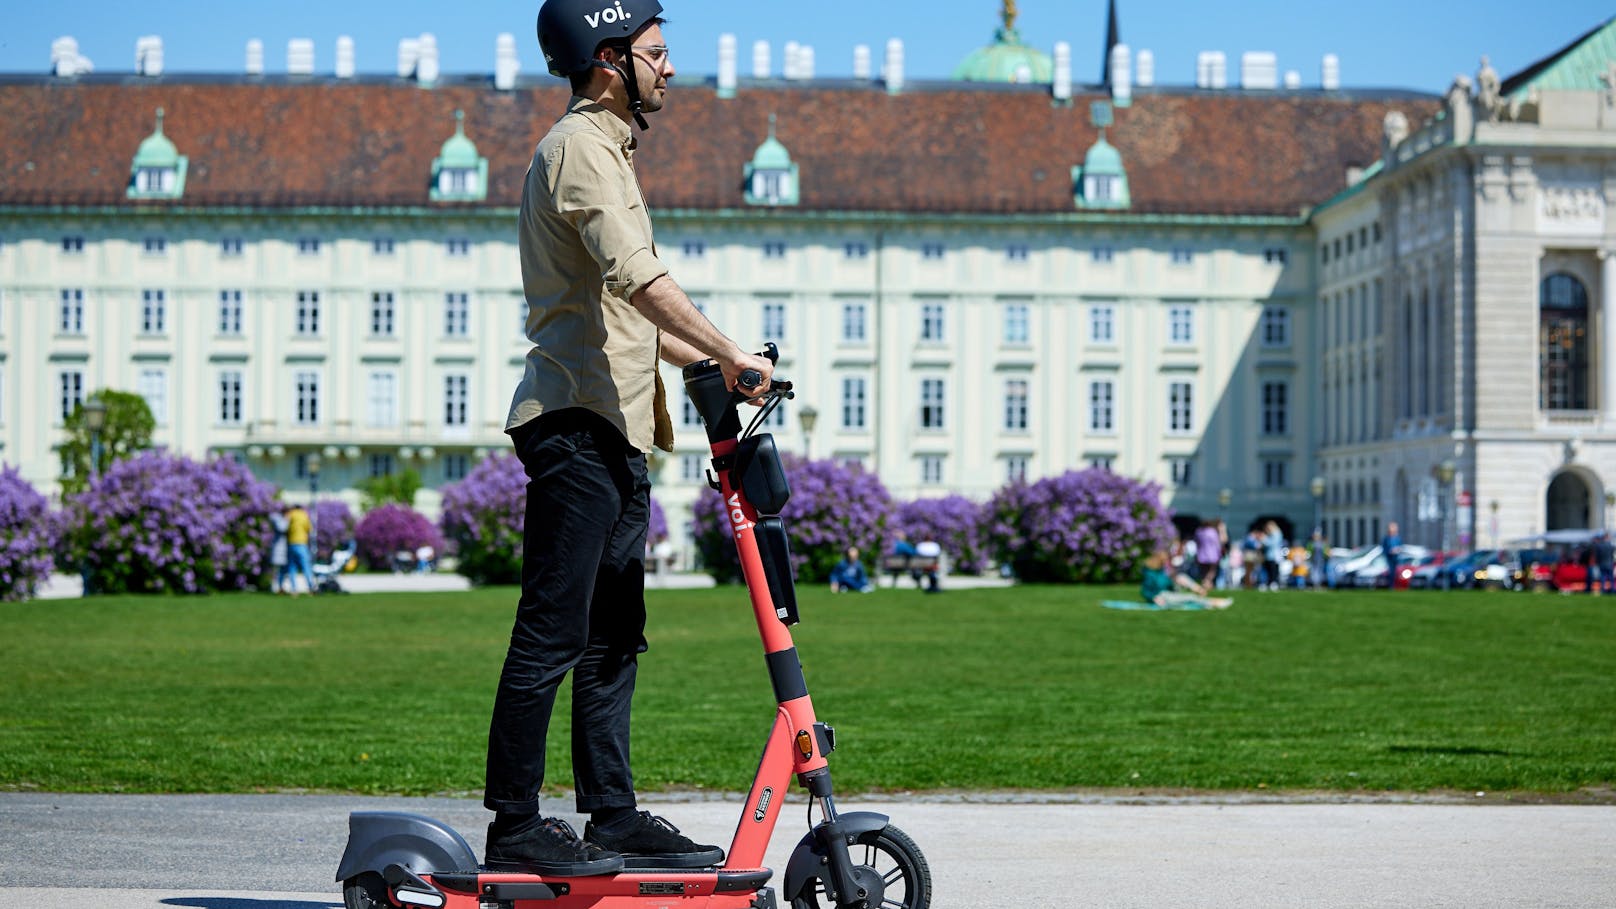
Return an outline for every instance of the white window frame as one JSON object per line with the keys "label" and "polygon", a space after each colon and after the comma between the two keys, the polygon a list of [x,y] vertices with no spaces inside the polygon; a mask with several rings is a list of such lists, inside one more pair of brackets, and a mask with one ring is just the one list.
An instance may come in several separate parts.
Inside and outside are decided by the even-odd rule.
{"label": "white window frame", "polygon": [[65,424],[67,420],[84,400],[85,375],[81,369],[65,369],[58,372],[59,414],[61,423]]}
{"label": "white window frame", "polygon": [[705,483],[705,472],[707,459],[703,454],[680,454],[680,478],[683,483]]}
{"label": "white window frame", "polygon": [[1185,435],[1193,433],[1195,424],[1194,407],[1194,384],[1186,381],[1168,382],[1167,421],[1167,432],[1171,435]]}
{"label": "white window frame", "polygon": [[58,333],[65,335],[84,335],[84,290],[80,288],[63,288],[60,294],[60,304],[58,314]]}
{"label": "white window frame", "polygon": [[1176,266],[1188,266],[1193,264],[1195,256],[1194,250],[1188,247],[1173,247],[1170,253],[1170,263]]}
{"label": "white window frame", "polygon": [[450,258],[468,258],[471,254],[471,241],[464,237],[453,237],[445,240],[445,257]]}
{"label": "white window frame", "polygon": [[64,235],[61,239],[61,249],[63,253],[72,256],[79,256],[84,254],[85,248],[85,239],[83,235]]}
{"label": "white window frame", "polygon": [[217,328],[220,336],[235,337],[243,335],[244,306],[242,290],[233,288],[219,290]]}
{"label": "white window frame", "polygon": [[168,373],[167,368],[156,366],[144,366],[139,369],[137,375],[137,390],[146,403],[157,425],[167,425],[169,412]]}
{"label": "white window frame", "polygon": [[868,338],[868,304],[862,300],[842,303],[841,337],[842,343],[857,344],[867,343]]}
{"label": "white window frame", "polygon": [[785,241],[772,240],[763,242],[762,247],[763,256],[767,259],[781,259],[785,258],[787,251],[787,245]]}
{"label": "white window frame", "polygon": [[1089,381],[1088,397],[1089,413],[1088,429],[1091,433],[1108,435],[1116,433],[1115,409],[1116,403],[1116,382],[1107,378]]}
{"label": "white window frame", "polygon": [[292,424],[301,427],[312,427],[322,425],[322,377],[319,370],[302,369],[294,371],[292,386],[294,393],[292,399]]}
{"label": "white window frame", "polygon": [[244,398],[245,376],[242,369],[223,369],[218,372],[216,384],[217,396],[215,413],[218,426],[241,426],[244,422],[245,403]]}
{"label": "white window frame", "polygon": [[1089,343],[1099,345],[1116,344],[1116,308],[1114,304],[1091,304],[1089,308],[1088,331]]}
{"label": "white window frame", "polygon": [[450,453],[443,456],[442,460],[444,480],[448,482],[456,482],[464,479],[470,473],[470,459],[465,453]]}
{"label": "white window frame", "polygon": [[1006,432],[1023,433],[1028,432],[1029,420],[1030,382],[1025,378],[1014,378],[1005,380],[1004,391],[1004,415],[1003,428]]}
{"label": "white window frame", "polygon": [[373,369],[368,372],[366,380],[366,424],[368,428],[389,428],[398,426],[398,398],[399,378],[397,370],[387,369]]}
{"label": "white window frame", "polygon": [[465,167],[442,167],[439,171],[438,191],[441,196],[450,197],[476,196],[480,191],[480,177],[479,168]]}
{"label": "white window frame", "polygon": [[761,304],[762,337],[766,340],[781,341],[787,339],[787,320],[785,304],[780,301],[766,301]]}
{"label": "white window frame", "polygon": [[1005,250],[1006,259],[1011,262],[1020,263],[1024,263],[1030,260],[1030,246],[1026,243],[1008,244]]}
{"label": "white window frame", "polygon": [[1261,319],[1261,346],[1265,348],[1286,348],[1291,346],[1291,313],[1289,307],[1274,305],[1264,306]]}
{"label": "white window frame", "polygon": [[1026,455],[1008,455],[1004,457],[1005,469],[1005,478],[1007,483],[1025,483],[1029,467],[1030,457]]}
{"label": "white window frame", "polygon": [[945,464],[945,456],[938,454],[924,454],[917,457],[921,485],[930,486],[935,486],[944,484]]}
{"label": "white window frame", "polygon": [[1289,396],[1290,384],[1284,381],[1264,381],[1261,385],[1260,411],[1261,415],[1261,434],[1265,436],[1287,436],[1290,431]]}
{"label": "white window frame", "polygon": [[1091,248],[1091,262],[1098,264],[1110,264],[1114,262],[1115,254],[1115,248],[1108,245],[1099,245]]}
{"label": "white window frame", "polygon": [[165,237],[159,236],[144,236],[142,243],[143,254],[150,256],[162,256],[166,255],[167,247],[167,242]]}
{"label": "white window frame", "polygon": [[1030,344],[1031,305],[1024,302],[1006,303],[1003,312],[1003,341],[1006,345],[1023,346]]}
{"label": "white window frame", "polygon": [[220,256],[224,258],[237,258],[244,256],[244,238],[233,236],[220,238],[219,245]]}
{"label": "white window frame", "polygon": [[321,254],[323,246],[321,238],[314,236],[298,236],[295,241],[297,255],[302,256],[317,256]]}
{"label": "white window frame", "polygon": [[458,430],[468,429],[470,425],[470,375],[462,372],[453,372],[444,374],[443,389],[444,418],[443,425],[445,429]]}
{"label": "white window frame", "polygon": [[320,292],[316,290],[300,290],[295,292],[294,334],[300,337],[320,337]]}
{"label": "white window frame", "polygon": [[142,289],[141,294],[141,334],[146,335],[166,335],[166,292],[161,289]]}
{"label": "white window frame", "polygon": [[920,342],[926,343],[946,343],[946,306],[940,302],[929,302],[922,304]]}
{"label": "white window frame", "polygon": [[1170,479],[1174,486],[1183,487],[1192,486],[1194,458],[1178,456],[1168,458]]}
{"label": "white window frame", "polygon": [[396,240],[392,237],[379,236],[372,239],[372,255],[389,256],[396,255]]}
{"label": "white window frame", "polygon": [[945,431],[947,427],[947,419],[946,400],[947,396],[946,379],[939,377],[926,377],[921,379],[920,393],[919,424],[922,431],[935,432]]}
{"label": "white window frame", "polygon": [[463,338],[470,336],[470,304],[469,291],[447,291],[444,298],[445,314],[444,328],[446,337]]}
{"label": "white window frame", "polygon": [[863,241],[848,241],[844,243],[844,257],[848,259],[858,260],[867,258],[870,254],[870,247],[868,243]]}
{"label": "white window frame", "polygon": [[863,431],[867,429],[868,381],[866,376],[843,376],[840,383],[841,393],[841,429],[845,431]]}
{"label": "white window frame", "polygon": [[396,338],[396,323],[397,319],[396,294],[392,291],[372,291],[370,299],[369,322],[369,336],[373,338]]}
{"label": "white window frame", "polygon": [[1168,311],[1168,344],[1175,346],[1193,346],[1196,342],[1196,306],[1186,303],[1169,304]]}
{"label": "white window frame", "polygon": [[686,427],[698,427],[702,425],[700,414],[688,392],[683,396],[680,414],[680,425]]}
{"label": "white window frame", "polygon": [[928,242],[922,244],[921,248],[922,258],[929,260],[939,260],[944,258],[946,254],[946,249],[945,245],[941,243]]}

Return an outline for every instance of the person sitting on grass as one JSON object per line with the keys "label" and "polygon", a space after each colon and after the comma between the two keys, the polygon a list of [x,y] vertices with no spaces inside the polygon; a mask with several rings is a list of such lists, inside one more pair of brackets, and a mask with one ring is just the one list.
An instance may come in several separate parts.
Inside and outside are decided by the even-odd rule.
{"label": "person sitting on grass", "polygon": [[[1184,574],[1169,575],[1166,551],[1158,550],[1145,559],[1141,593],[1144,600],[1161,608],[1193,608],[1216,609],[1226,608],[1232,604],[1232,599],[1209,597],[1205,586]],[[1176,591],[1174,586],[1184,588],[1184,592]]]}
{"label": "person sitting on grass", "polygon": [[848,547],[843,560],[833,567],[830,576],[830,585],[833,593],[851,591],[868,593],[874,589],[874,585],[870,582],[860,558],[860,550],[856,547]]}

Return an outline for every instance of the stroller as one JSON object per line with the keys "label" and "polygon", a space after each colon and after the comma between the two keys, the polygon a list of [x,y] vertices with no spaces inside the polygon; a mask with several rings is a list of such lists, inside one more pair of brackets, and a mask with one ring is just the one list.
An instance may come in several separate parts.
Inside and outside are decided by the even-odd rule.
{"label": "stroller", "polygon": [[316,591],[321,594],[346,593],[338,581],[338,577],[356,554],[358,543],[354,540],[350,540],[334,551],[329,562],[317,562],[311,566],[315,581]]}

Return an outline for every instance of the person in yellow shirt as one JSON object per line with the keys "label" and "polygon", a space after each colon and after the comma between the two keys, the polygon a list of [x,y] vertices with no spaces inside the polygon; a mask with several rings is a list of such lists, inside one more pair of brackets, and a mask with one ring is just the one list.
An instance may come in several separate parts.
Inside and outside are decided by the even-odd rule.
{"label": "person in yellow shirt", "polygon": [[310,546],[313,528],[309,513],[301,505],[289,504],[283,509],[287,520],[288,557],[290,574],[285,590],[295,596],[296,579],[300,573],[308,583],[308,591],[311,595],[317,591],[312,570],[312,559]]}

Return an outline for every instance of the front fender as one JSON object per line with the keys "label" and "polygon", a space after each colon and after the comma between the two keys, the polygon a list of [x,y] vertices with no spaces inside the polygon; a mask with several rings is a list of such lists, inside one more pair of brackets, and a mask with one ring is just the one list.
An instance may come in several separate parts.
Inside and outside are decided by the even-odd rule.
{"label": "front fender", "polygon": [[[794,899],[808,881],[817,877],[822,864],[823,850],[815,830],[810,830],[799,842],[789,859],[784,877],[783,898],[788,901]],[[888,816],[873,812],[852,812],[837,815],[837,820],[842,826],[849,845],[853,844],[860,835],[885,829],[890,821]]]}
{"label": "front fender", "polygon": [[435,872],[476,870],[479,866],[476,856],[462,836],[446,825],[425,816],[394,812],[352,812],[350,816],[350,835],[336,874],[336,880],[341,883],[370,870],[381,875],[389,865],[395,864],[419,874]]}

